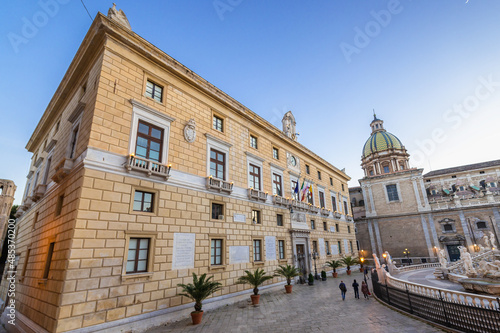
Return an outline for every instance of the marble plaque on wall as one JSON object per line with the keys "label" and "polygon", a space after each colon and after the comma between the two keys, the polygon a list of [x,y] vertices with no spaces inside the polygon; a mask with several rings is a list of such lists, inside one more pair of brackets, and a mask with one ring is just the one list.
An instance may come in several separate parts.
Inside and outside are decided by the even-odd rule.
{"label": "marble plaque on wall", "polygon": [[337,245],[331,245],[331,254],[333,255],[337,255],[339,254],[339,250]]}
{"label": "marble plaque on wall", "polygon": [[248,263],[250,255],[249,248],[248,246],[230,246],[229,249],[229,264],[233,264]]}
{"label": "marble plaque on wall", "polygon": [[266,256],[266,260],[276,260],[276,237],[274,236],[265,236],[265,246]]}
{"label": "marble plaque on wall", "polygon": [[181,269],[194,268],[195,245],[195,241],[196,235],[193,233],[174,233],[173,259],[172,264],[172,269]]}
{"label": "marble plaque on wall", "polygon": [[246,221],[246,215],[244,214],[234,214],[233,217],[233,221],[236,222],[240,222],[245,223]]}
{"label": "marble plaque on wall", "polygon": [[325,247],[325,243],[323,238],[318,238],[319,248],[320,256],[325,256],[326,254]]}
{"label": "marble plaque on wall", "polygon": [[306,221],[306,217],[305,213],[296,212],[292,214],[291,215],[291,225],[292,229],[309,229],[309,227]]}
{"label": "marble plaque on wall", "polygon": [[348,246],[348,240],[344,239],[344,245],[345,251],[346,253],[350,253],[350,248]]}

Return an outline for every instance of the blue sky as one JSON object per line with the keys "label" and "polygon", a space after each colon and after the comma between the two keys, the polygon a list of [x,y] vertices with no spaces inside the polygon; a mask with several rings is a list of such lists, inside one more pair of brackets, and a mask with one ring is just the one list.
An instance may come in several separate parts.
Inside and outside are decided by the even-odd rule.
{"label": "blue sky", "polygon": [[[373,108],[385,124],[386,129],[400,138],[410,153],[411,166],[423,167],[425,171],[500,158],[500,132],[498,128],[500,117],[500,2],[494,0],[402,1],[252,1],[248,0],[170,1],[129,1],[117,1],[117,7],[124,10],[134,31],[279,128],[284,112],[292,110],[296,118],[300,142],[351,176],[350,186],[354,186],[363,175],[360,165],[362,147],[369,136]],[[0,25],[0,89],[4,102],[1,113],[0,150],[0,178],[12,179],[17,183],[16,204],[21,200],[31,156],[24,148],[92,22],[79,0],[49,0],[35,1],[17,0],[3,3]],[[106,13],[112,2],[83,0],[93,18],[98,11]]]}

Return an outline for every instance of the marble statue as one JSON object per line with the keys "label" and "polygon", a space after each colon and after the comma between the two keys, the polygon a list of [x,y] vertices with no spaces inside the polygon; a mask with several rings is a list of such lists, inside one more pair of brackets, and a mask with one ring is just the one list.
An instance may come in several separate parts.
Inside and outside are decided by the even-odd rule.
{"label": "marble statue", "polygon": [[497,244],[495,236],[492,231],[489,232],[490,236],[490,241],[492,248],[497,248]]}
{"label": "marble statue", "polygon": [[379,259],[375,253],[373,253],[374,261],[377,269],[380,268],[381,268]]}
{"label": "marble statue", "polygon": [[493,261],[495,262],[488,262],[484,260],[483,260],[479,262],[478,273],[483,277],[488,278],[499,279],[500,277],[500,261],[498,260]]}
{"label": "marble statue", "polygon": [[467,276],[475,276],[477,273],[473,266],[471,254],[467,251],[466,247],[460,246],[459,247],[460,252],[461,256],[461,260],[463,261],[463,266],[465,270]]}
{"label": "marble statue", "polygon": [[131,27],[129,22],[126,16],[123,11],[122,9],[118,10],[116,9],[116,5],[117,4],[113,3],[113,7],[108,10],[108,18],[118,23],[124,27],[130,30],[131,30]]}
{"label": "marble statue", "polygon": [[489,237],[485,234],[482,238],[486,248],[490,248],[491,247],[490,245],[490,241]]}
{"label": "marble statue", "polygon": [[442,268],[446,268],[448,263],[447,261],[446,254],[444,249],[440,249],[437,254],[438,254],[439,261],[441,265]]}

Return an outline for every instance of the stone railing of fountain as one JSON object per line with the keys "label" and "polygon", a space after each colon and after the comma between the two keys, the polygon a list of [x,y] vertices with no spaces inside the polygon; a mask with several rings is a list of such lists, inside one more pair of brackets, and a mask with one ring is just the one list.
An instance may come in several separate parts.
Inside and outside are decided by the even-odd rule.
{"label": "stone railing of fountain", "polygon": [[452,290],[444,289],[423,285],[399,279],[393,277],[386,271],[385,276],[387,285],[402,290],[406,290],[412,293],[456,303],[460,304],[469,305],[491,309],[500,310],[500,305],[496,297],[469,293]]}
{"label": "stone railing of fountain", "polygon": [[406,272],[423,269],[440,267],[440,263],[424,263],[426,264],[410,265],[408,266],[394,267],[394,272],[397,273],[401,273]]}

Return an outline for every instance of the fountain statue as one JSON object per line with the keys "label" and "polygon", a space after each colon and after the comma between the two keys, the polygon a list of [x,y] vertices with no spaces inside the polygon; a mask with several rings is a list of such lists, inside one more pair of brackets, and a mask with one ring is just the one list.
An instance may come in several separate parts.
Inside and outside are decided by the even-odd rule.
{"label": "fountain statue", "polygon": [[486,248],[491,248],[490,244],[490,240],[488,236],[485,233],[484,236],[482,238]]}
{"label": "fountain statue", "polygon": [[469,277],[473,277],[477,276],[477,273],[473,266],[472,259],[472,258],[466,247],[461,246],[457,247],[459,248],[461,256],[461,260],[462,260],[466,275]]}
{"label": "fountain statue", "polygon": [[448,260],[447,262],[446,254],[444,249],[441,249],[437,252],[438,258],[442,268],[447,268]]}
{"label": "fountain statue", "polygon": [[490,231],[489,233],[490,235],[490,241],[492,248],[497,248],[497,242],[496,244],[495,234],[494,236],[493,232]]}

